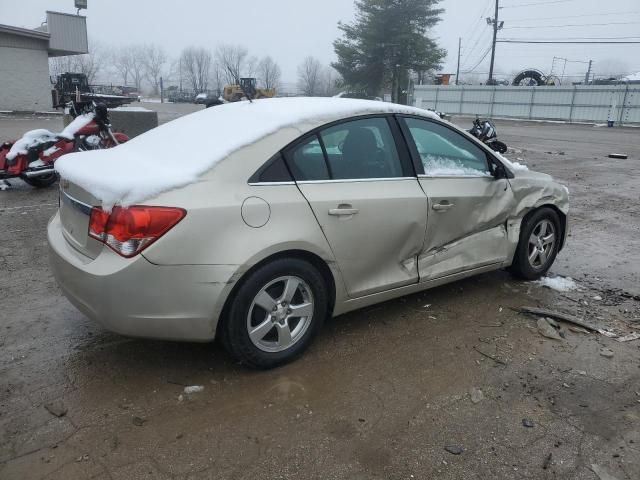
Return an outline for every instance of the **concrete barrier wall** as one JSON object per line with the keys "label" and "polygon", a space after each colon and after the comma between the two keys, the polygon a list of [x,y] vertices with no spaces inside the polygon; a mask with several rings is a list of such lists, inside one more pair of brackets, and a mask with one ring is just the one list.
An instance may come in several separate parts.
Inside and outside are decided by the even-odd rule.
{"label": "concrete barrier wall", "polygon": [[640,124],[640,85],[547,87],[481,86],[423,86],[415,86],[414,95],[414,105],[421,108],[432,108],[448,114],[474,115],[536,120],[553,120],[558,121],[606,123],[609,119],[620,125],[633,124]]}

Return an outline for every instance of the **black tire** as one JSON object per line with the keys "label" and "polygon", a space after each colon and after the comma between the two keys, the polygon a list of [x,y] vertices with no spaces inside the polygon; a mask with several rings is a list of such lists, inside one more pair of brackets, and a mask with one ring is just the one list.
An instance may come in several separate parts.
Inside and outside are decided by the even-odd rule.
{"label": "black tire", "polygon": [[507,152],[508,148],[506,144],[502,142],[498,141],[496,141],[492,143],[492,148],[493,150],[499,152],[497,153],[503,154]]}
{"label": "black tire", "polygon": [[[536,210],[530,214],[525,218],[521,227],[520,237],[518,245],[512,265],[509,269],[512,274],[519,278],[526,280],[535,280],[545,275],[553,264],[558,253],[561,240],[563,235],[561,222],[556,211],[548,207],[544,207]],[[530,257],[532,251],[530,241],[534,232],[539,233],[538,229],[544,221],[548,221],[553,227],[556,240],[545,255],[547,259],[543,262],[541,257],[534,258],[533,263],[537,260],[539,264],[533,264]]]}
{"label": "black tire", "polygon": [[28,177],[26,176],[22,177],[22,180],[29,185],[36,188],[44,188],[48,187],[52,185],[56,182],[57,178],[57,173],[52,173],[46,176],[32,177]]}
{"label": "black tire", "polygon": [[[231,301],[223,322],[221,334],[224,346],[236,359],[247,366],[259,369],[269,369],[292,361],[304,352],[320,329],[327,315],[329,298],[326,284],[323,277],[315,267],[306,261],[295,258],[281,258],[260,267],[243,280]],[[308,320],[298,319],[297,322],[308,321],[293,344],[281,351],[266,351],[256,345],[249,335],[250,323],[254,329],[258,324],[266,324],[269,318],[275,318],[275,313],[271,317],[267,310],[254,303],[258,294],[274,281],[272,300],[278,298],[277,288],[283,277],[293,277],[303,281],[302,290],[297,291],[296,295],[311,294],[313,313]],[[262,341],[271,336],[276,338],[275,343],[280,341],[280,330],[275,322],[272,328]],[[290,327],[289,320],[280,320],[287,323],[287,328],[292,330],[291,336],[296,329]],[[257,318],[256,325],[252,324],[255,314]],[[290,304],[293,309],[294,300]],[[292,324],[297,320],[291,319]],[[284,297],[284,290],[280,296]]]}
{"label": "black tire", "polygon": [[[541,71],[533,70],[526,70],[519,73],[514,79],[512,83],[513,86],[543,86],[545,84],[545,80],[544,76]],[[521,85],[521,83],[526,80],[526,85]]]}

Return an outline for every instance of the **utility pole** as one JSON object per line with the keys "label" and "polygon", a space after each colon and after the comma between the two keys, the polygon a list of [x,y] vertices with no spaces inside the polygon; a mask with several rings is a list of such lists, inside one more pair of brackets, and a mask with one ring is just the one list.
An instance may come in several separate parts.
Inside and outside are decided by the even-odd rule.
{"label": "utility pole", "polygon": [[585,77],[585,85],[588,85],[589,83],[590,78],[591,74],[593,60],[590,60],[588,70]]}
{"label": "utility pole", "polygon": [[493,26],[493,34],[492,49],[490,67],[489,77],[488,84],[491,85],[494,83],[493,76],[494,67],[497,36],[498,31],[503,28],[505,22],[499,22],[499,0],[495,0],[495,15],[493,19],[487,17],[487,23]]}
{"label": "utility pole", "polygon": [[459,37],[458,59],[457,63],[456,78],[455,84],[458,85],[459,83],[460,64],[461,54],[461,37]]}

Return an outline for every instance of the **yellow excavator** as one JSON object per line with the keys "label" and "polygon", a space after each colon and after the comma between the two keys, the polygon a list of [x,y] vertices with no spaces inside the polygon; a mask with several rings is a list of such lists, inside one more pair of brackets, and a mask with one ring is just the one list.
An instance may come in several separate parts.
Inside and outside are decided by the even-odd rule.
{"label": "yellow excavator", "polygon": [[241,78],[238,84],[225,86],[222,95],[223,99],[228,102],[236,102],[245,98],[251,100],[266,98],[273,98],[276,94],[276,90],[273,88],[269,89],[257,88],[257,82],[256,78]]}

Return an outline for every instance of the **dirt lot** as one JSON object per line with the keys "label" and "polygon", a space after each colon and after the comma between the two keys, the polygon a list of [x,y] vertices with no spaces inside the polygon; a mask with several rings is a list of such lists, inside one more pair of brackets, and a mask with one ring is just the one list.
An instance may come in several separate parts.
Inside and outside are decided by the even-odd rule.
{"label": "dirt lot", "polygon": [[[508,156],[522,159],[534,169],[550,173],[569,186],[572,197],[572,234],[552,272],[576,278],[582,290],[562,293],[512,279],[506,272],[492,273],[359,311],[330,321],[308,353],[295,363],[270,372],[253,372],[236,365],[219,346],[131,340],[104,331],[77,312],[60,293],[49,272],[44,227],[57,206],[57,189],[38,191],[17,182],[0,194],[0,473],[1,479],[223,479],[287,478],[348,479],[639,479],[640,471],[640,340],[622,343],[600,334],[574,332],[561,322],[563,340],[546,339],[537,332],[536,319],[511,310],[524,304],[567,312],[623,334],[640,330],[640,288],[640,130],[498,121],[498,132],[513,149]],[[60,119],[0,119],[0,138],[10,137],[31,127],[55,128]],[[629,160],[611,160],[606,157],[611,152],[629,153]],[[201,393],[183,394],[187,385],[204,385]],[[164,120],[181,112],[162,105]]]}

